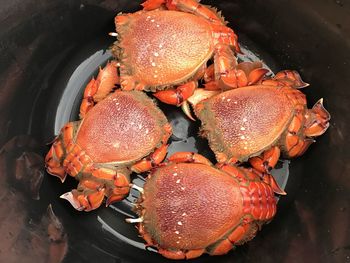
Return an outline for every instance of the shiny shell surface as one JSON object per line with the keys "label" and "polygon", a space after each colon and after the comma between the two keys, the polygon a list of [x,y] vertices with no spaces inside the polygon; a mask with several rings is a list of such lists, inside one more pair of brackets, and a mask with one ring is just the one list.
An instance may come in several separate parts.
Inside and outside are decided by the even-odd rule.
{"label": "shiny shell surface", "polygon": [[88,113],[84,119],[78,131],[76,141],[96,163],[119,162],[125,162],[138,160],[147,155],[154,150],[161,141],[164,134],[163,127],[167,122],[165,115],[159,110],[153,100],[141,92],[137,91],[126,92],[122,91],[117,91],[93,107]]}
{"label": "shiny shell surface", "polygon": [[215,152],[224,152],[230,157],[235,157],[242,161],[244,161],[251,156],[259,153],[267,148],[278,140],[290,122],[294,112],[293,105],[285,94],[280,89],[270,86],[261,86],[257,85],[223,92],[202,103],[204,107],[201,111],[197,111],[197,115],[202,122],[202,128],[205,135],[208,139],[211,147]]}
{"label": "shiny shell surface", "polygon": [[135,80],[141,81],[147,86],[163,86],[180,83],[192,77],[196,72],[211,56],[213,51],[212,40],[212,35],[210,23],[204,19],[189,13],[175,11],[157,10],[146,12],[138,12],[130,15],[130,22],[117,30],[120,35],[121,39],[119,44],[122,49],[123,57],[120,63],[124,64],[126,70],[121,72],[121,78],[126,71],[128,75],[132,75]]}
{"label": "shiny shell surface", "polygon": [[144,223],[146,231],[151,235],[160,246],[170,249],[193,249],[204,248],[218,240],[237,224],[240,218],[243,204],[238,182],[227,174],[213,167],[202,164],[177,163],[173,163],[166,166],[158,168],[149,178],[144,186],[145,193],[142,205],[146,211],[144,215]]}

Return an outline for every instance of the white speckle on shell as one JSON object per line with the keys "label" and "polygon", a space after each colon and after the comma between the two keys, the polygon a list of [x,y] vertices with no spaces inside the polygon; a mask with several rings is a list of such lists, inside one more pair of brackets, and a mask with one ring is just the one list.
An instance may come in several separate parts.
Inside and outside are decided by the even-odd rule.
{"label": "white speckle on shell", "polygon": [[158,24],[155,26],[160,27],[160,25]]}
{"label": "white speckle on shell", "polygon": [[159,48],[162,48],[164,46],[161,44],[159,44]]}
{"label": "white speckle on shell", "polygon": [[182,215],[182,216],[186,216],[187,215],[185,211]]}
{"label": "white speckle on shell", "polygon": [[118,99],[114,98],[113,101],[116,101]]}
{"label": "white speckle on shell", "polygon": [[239,102],[235,101],[234,100],[234,104],[237,104]]}
{"label": "white speckle on shell", "polygon": [[157,78],[158,76],[159,75],[154,75],[154,78]]}
{"label": "white speckle on shell", "polygon": [[157,63],[153,62],[150,64],[154,67],[157,65],[155,64]]}
{"label": "white speckle on shell", "polygon": [[227,102],[230,102],[231,100],[232,99],[227,99]]}
{"label": "white speckle on shell", "polygon": [[160,55],[158,54],[160,53],[156,52],[155,51],[154,56],[158,57]]}
{"label": "white speckle on shell", "polygon": [[186,187],[181,187],[181,191],[182,189],[184,192],[185,188]]}
{"label": "white speckle on shell", "polygon": [[177,224],[179,225],[183,225],[181,221],[178,221]]}
{"label": "white speckle on shell", "polygon": [[240,129],[240,130],[244,131],[245,129],[246,128],[242,126]]}
{"label": "white speckle on shell", "polygon": [[243,118],[243,122],[247,122],[247,118]]}
{"label": "white speckle on shell", "polygon": [[180,232],[176,230],[175,233],[175,234],[179,234]]}
{"label": "white speckle on shell", "polygon": [[243,134],[240,138],[243,140],[246,138]]}
{"label": "white speckle on shell", "polygon": [[179,174],[177,173],[173,173],[173,176],[177,176]]}
{"label": "white speckle on shell", "polygon": [[156,20],[152,19],[151,18],[151,22],[154,22]]}
{"label": "white speckle on shell", "polygon": [[177,184],[180,183],[181,180],[179,178],[176,182]]}

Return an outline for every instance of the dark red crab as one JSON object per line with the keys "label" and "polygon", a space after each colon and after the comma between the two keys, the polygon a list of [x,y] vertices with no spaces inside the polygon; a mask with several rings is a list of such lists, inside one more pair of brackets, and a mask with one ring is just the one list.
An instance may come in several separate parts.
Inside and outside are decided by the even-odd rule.
{"label": "dark red crab", "polygon": [[143,189],[138,188],[142,193],[135,207],[140,218],[126,220],[131,223],[138,223],[139,232],[149,246],[155,246],[163,256],[173,259],[189,259],[197,257],[204,253],[212,255],[222,255],[230,251],[234,246],[242,244],[252,239],[263,224],[270,221],[276,213],[276,201],[272,187],[264,182],[257,171],[228,165],[213,166],[206,158],[198,154],[186,152],[173,154],[168,162],[152,170],[147,179]]}
{"label": "dark red crab", "polygon": [[203,94],[207,91],[200,90],[189,100],[195,103],[195,112],[202,123],[202,135],[208,139],[210,146],[219,162],[243,162],[249,160],[252,165],[260,171],[268,171],[276,165],[281,153],[288,159],[302,155],[313,142],[315,137],[322,135],[329,126],[330,115],[324,107],[322,98],[314,105],[312,109],[308,109],[305,95],[297,89],[306,86],[296,71],[282,71],[272,78],[266,78],[257,84],[220,93],[206,100],[199,102],[203,97],[208,98],[213,94]]}
{"label": "dark red crab", "polygon": [[129,175],[132,171],[141,172],[149,169],[154,165],[159,163],[164,159],[167,149],[167,141],[171,133],[171,127],[165,116],[156,105],[153,100],[140,91],[132,91],[128,92],[118,90],[109,95],[118,80],[115,62],[111,62],[100,73],[96,80],[92,79],[86,88],[80,112],[81,121],[70,122],[64,126],[54,142],[46,157],[46,166],[49,173],[58,177],[64,182],[67,173],[80,181],[77,189],[63,195],[76,209],[88,211],[98,208],[106,196],[108,204],[123,199],[129,192]]}

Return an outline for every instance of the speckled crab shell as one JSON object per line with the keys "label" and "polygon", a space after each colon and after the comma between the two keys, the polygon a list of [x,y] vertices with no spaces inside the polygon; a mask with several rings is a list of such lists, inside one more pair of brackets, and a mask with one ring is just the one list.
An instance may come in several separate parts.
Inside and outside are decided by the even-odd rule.
{"label": "speckled crab shell", "polygon": [[262,225],[272,219],[276,212],[276,202],[272,188],[263,182],[257,174],[252,170],[232,166],[214,167],[207,163],[186,163],[182,162],[176,163],[172,162],[156,168],[152,171],[147,179],[141,196],[136,206],[137,211],[142,221],[138,227],[140,233],[148,245],[157,247],[159,251],[163,256],[174,259],[188,259],[197,257],[204,253],[215,255],[225,254],[232,249],[234,245],[239,245],[251,240]]}
{"label": "speckled crab shell", "polygon": [[[196,114],[202,123],[202,135],[208,139],[210,147],[214,152],[218,160],[234,158],[241,162],[246,161],[251,157],[256,156],[274,145],[284,146],[284,135],[296,112],[296,108],[293,101],[286,95],[285,90],[274,86],[257,85],[248,87],[226,91],[198,104],[195,109]],[[302,110],[306,110],[306,101],[305,96],[300,92],[294,89],[294,92],[300,93],[299,104]]]}
{"label": "speckled crab shell", "polygon": [[77,132],[76,138],[76,142],[91,158],[96,163],[108,163],[120,165],[125,165],[134,163],[144,157],[149,155],[156,148],[160,146],[165,133],[163,127],[167,124],[167,120],[165,116],[150,98],[141,92],[135,91],[126,92],[122,91],[116,91],[93,108],[82,121]]}
{"label": "speckled crab shell", "polygon": [[118,15],[116,18],[116,28],[118,35],[118,40],[112,48],[112,52],[120,63],[120,75],[122,88],[126,82],[135,82],[134,87],[142,83],[144,89],[153,91],[163,89],[167,87],[183,83],[191,79],[202,66],[212,57],[214,49],[214,44],[210,22],[198,16],[189,13],[167,10],[154,10],[152,11],[141,11],[128,15],[128,21],[122,25],[118,24]]}

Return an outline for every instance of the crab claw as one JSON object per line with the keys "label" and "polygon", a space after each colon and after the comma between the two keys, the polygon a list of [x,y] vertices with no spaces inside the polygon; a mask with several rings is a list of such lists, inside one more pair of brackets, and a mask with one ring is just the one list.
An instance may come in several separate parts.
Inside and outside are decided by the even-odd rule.
{"label": "crab claw", "polygon": [[320,99],[306,114],[305,132],[304,132],[306,136],[311,137],[319,136],[323,134],[328,128],[329,126],[329,122],[331,117],[328,111],[324,108],[323,103],[323,99]]}
{"label": "crab claw", "polygon": [[70,202],[70,203],[76,210],[81,211],[85,211],[87,212],[95,209],[99,207],[101,204],[104,198],[105,194],[105,190],[106,189],[102,188],[94,192],[86,193],[82,191],[74,190],[71,191],[64,194],[59,197],[63,199],[64,199]]}
{"label": "crab claw", "polygon": [[169,104],[179,106],[186,100],[191,96],[197,87],[197,83],[194,81],[192,81],[185,84],[181,85],[176,88],[172,89],[168,89],[163,91],[159,91],[154,94],[155,97],[161,101],[167,104]]}

